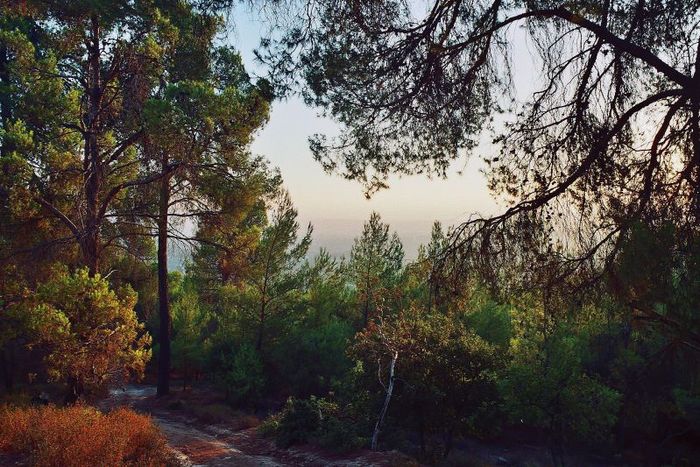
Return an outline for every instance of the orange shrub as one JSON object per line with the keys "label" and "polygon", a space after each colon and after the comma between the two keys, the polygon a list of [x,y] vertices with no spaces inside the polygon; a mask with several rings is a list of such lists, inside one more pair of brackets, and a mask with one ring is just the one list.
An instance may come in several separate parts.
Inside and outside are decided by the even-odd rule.
{"label": "orange shrub", "polygon": [[156,466],[168,464],[169,455],[164,437],[148,416],[138,414],[122,407],[104,415],[93,407],[81,406],[62,408],[47,406],[38,408],[0,408],[0,451],[11,453],[27,455],[32,465],[77,467],[88,466]]}

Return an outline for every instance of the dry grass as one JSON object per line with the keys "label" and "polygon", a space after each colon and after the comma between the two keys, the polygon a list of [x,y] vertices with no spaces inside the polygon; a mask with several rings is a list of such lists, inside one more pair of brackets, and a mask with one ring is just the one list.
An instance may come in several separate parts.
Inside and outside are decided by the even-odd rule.
{"label": "dry grass", "polygon": [[148,417],[123,408],[104,414],[91,407],[79,406],[64,408],[48,406],[35,408],[0,408],[0,452],[25,455],[33,465],[42,467],[63,466],[155,466],[168,465],[170,455],[164,437]]}

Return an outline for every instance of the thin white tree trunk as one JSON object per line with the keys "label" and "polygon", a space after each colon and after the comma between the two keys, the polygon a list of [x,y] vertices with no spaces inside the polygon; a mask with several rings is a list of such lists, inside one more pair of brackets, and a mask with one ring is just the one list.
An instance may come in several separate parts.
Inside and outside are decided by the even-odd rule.
{"label": "thin white tree trunk", "polygon": [[381,427],[386,414],[393,391],[395,379],[395,365],[398,358],[398,352],[395,351],[390,362],[389,375],[389,379],[386,391],[386,396],[375,427],[372,438],[371,447],[372,451],[377,449],[378,438]]}

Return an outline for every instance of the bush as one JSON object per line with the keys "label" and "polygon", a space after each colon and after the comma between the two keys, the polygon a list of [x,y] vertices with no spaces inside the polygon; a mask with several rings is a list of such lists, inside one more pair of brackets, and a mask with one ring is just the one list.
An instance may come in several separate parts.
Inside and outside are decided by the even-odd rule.
{"label": "bush", "polygon": [[108,281],[98,275],[91,277],[86,269],[80,269],[72,274],[60,270],[48,281],[38,286],[36,293],[21,304],[30,320],[35,344],[46,346],[49,351],[45,358],[48,374],[53,381],[65,382],[68,386],[67,402],[74,402],[85,393],[96,393],[115,380],[123,382],[132,377],[140,378],[151,355],[149,348],[152,339],[144,331],[144,325],[139,323],[134,308],[137,296],[129,286],[113,291]]}
{"label": "bush", "polygon": [[339,451],[348,450],[359,448],[367,445],[370,439],[364,433],[360,432],[358,425],[356,423],[333,416],[328,416],[322,420],[320,430],[313,440],[323,447]]}
{"label": "bush", "polygon": [[299,399],[289,398],[282,413],[272,417],[260,427],[261,434],[273,434],[278,445],[285,448],[295,444],[313,442],[325,447],[337,449],[350,449],[359,447],[366,444],[366,440],[359,435],[356,425],[350,420],[344,418],[337,404],[313,396],[308,399]]}
{"label": "bush", "polygon": [[281,413],[277,413],[272,415],[267,418],[258,426],[256,431],[258,435],[265,437],[275,437],[280,427]]}
{"label": "bush", "polygon": [[282,414],[276,436],[277,443],[284,448],[298,443],[307,443],[320,428],[323,415],[323,411],[329,412],[335,409],[322,399],[312,397],[309,399],[298,399],[290,398],[287,402]]}
{"label": "bush", "polygon": [[210,342],[207,336],[207,328],[211,321],[211,316],[201,304],[198,295],[188,290],[183,293],[173,302],[172,311],[173,320],[172,361],[173,367],[179,370],[182,374],[185,386],[191,379],[205,371],[210,351],[209,346]]}
{"label": "bush", "polygon": [[93,408],[80,405],[66,408],[50,406],[35,408],[0,408],[0,451],[11,454],[26,455],[33,466],[75,466],[98,465],[129,466],[157,466],[171,464],[165,438],[148,417],[123,408],[104,414]]}

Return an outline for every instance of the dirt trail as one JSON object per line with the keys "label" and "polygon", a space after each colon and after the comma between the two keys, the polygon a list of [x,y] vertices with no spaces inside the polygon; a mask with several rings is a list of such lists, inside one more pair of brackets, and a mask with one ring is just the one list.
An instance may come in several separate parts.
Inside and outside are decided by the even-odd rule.
{"label": "dirt trail", "polygon": [[123,389],[112,390],[108,399],[99,405],[106,410],[119,406],[127,406],[150,412],[152,418],[164,433],[170,445],[184,466],[250,466],[273,467],[286,465],[268,456],[244,454],[236,445],[236,441],[246,436],[220,427],[203,425],[194,420],[168,410],[153,408],[149,402],[155,397],[156,388],[152,386],[128,386]]}
{"label": "dirt trail", "polygon": [[120,406],[127,406],[150,414],[155,423],[160,427],[183,466],[233,466],[248,467],[307,466],[355,467],[396,465],[395,453],[375,453],[367,451],[358,451],[351,455],[339,456],[317,450],[309,446],[287,449],[277,448],[271,441],[258,437],[254,428],[245,429],[236,431],[222,425],[206,424],[177,412],[158,407],[154,402],[156,391],[155,386],[142,386],[130,385],[123,389],[111,390],[108,398],[99,404],[100,408],[107,410]]}

